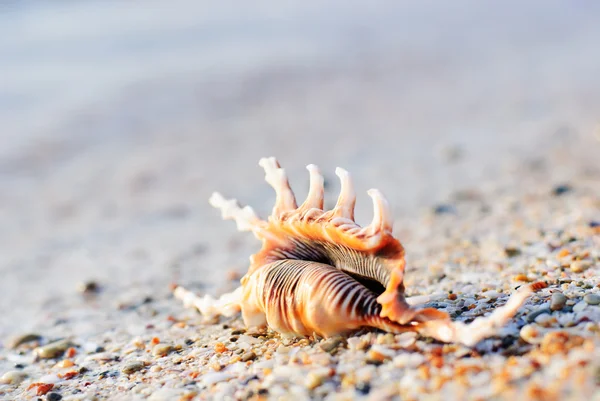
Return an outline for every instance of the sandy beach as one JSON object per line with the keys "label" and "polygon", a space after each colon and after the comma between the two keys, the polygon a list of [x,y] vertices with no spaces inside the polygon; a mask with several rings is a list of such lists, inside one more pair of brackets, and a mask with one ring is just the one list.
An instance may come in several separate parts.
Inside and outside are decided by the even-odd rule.
{"label": "sandy beach", "polygon": [[[133,5],[120,5],[118,12],[100,3],[15,6],[0,10],[0,183],[0,400],[91,400],[318,399],[413,400],[462,399],[600,400],[600,101],[600,57],[595,49],[600,38],[600,9],[593,4],[495,2],[461,7],[428,2],[419,5],[378,3],[371,6],[344,4],[226,8],[179,1],[171,7],[152,2],[143,11]],[[366,190],[378,187],[389,199],[395,218],[394,232],[407,252],[407,295],[433,295],[430,304],[467,323],[505,303],[508,295],[526,282],[545,281],[549,287],[535,294],[505,328],[473,348],[436,342],[410,333],[396,335],[367,330],[347,338],[283,340],[275,332],[246,329],[240,317],[207,320],[172,297],[171,284],[182,284],[200,294],[218,295],[235,288],[261,244],[210,207],[207,200],[215,189],[253,207],[265,218],[275,200],[257,160],[275,155],[286,169],[299,200],[308,191],[307,163],[319,164],[326,181],[326,207],[334,206],[339,189],[335,166],[351,172],[357,189],[357,222],[367,223],[373,214]]]}

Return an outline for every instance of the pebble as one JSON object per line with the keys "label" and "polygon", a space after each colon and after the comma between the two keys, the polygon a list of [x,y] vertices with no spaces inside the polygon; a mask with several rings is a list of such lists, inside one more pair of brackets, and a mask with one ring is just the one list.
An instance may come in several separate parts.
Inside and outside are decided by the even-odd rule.
{"label": "pebble", "polygon": [[366,362],[370,364],[378,365],[383,363],[385,361],[394,357],[394,352],[386,348],[382,347],[378,345],[373,345],[369,351],[368,350]]}
{"label": "pebble", "polygon": [[531,344],[537,344],[541,342],[541,338],[540,331],[534,326],[530,324],[528,325],[523,326],[523,327],[520,331],[520,337],[527,342]]}
{"label": "pebble", "polygon": [[122,372],[128,375],[141,370],[145,367],[144,363],[140,361],[133,361],[131,362],[130,362],[121,369]]}
{"label": "pebble", "polygon": [[535,321],[537,317],[543,314],[549,314],[551,313],[551,309],[547,308],[541,308],[527,315],[526,319],[528,323],[531,323]]}
{"label": "pebble", "polygon": [[521,254],[521,250],[518,248],[512,247],[508,247],[504,249],[504,251],[507,257],[511,258],[517,256]]}
{"label": "pebble", "polygon": [[553,311],[558,311],[563,309],[566,304],[567,300],[567,297],[561,293],[557,292],[552,294],[551,298],[550,309]]}
{"label": "pebble", "polygon": [[584,310],[588,304],[584,301],[579,301],[573,308],[573,312],[578,313]]}
{"label": "pebble", "polygon": [[399,347],[404,348],[408,348],[414,345],[416,341],[417,337],[417,334],[413,332],[405,332],[407,333],[403,333],[396,336],[396,343]]}
{"label": "pebble", "polygon": [[181,399],[181,395],[183,391],[181,389],[165,388],[160,388],[160,389],[152,391],[148,399],[150,401],[165,401]]}
{"label": "pebble", "polygon": [[38,341],[42,339],[42,336],[38,334],[32,333],[25,333],[27,334],[20,335],[13,338],[8,341],[7,342],[6,347],[10,349],[14,349],[18,347],[23,344],[35,341]]}
{"label": "pebble", "polygon": [[555,186],[552,190],[552,194],[555,196],[559,196],[569,192],[573,189],[572,188],[570,185],[566,184],[562,184]]}
{"label": "pebble", "polygon": [[575,273],[580,273],[584,271],[591,266],[591,262],[587,261],[578,260],[571,263],[570,266],[571,271]]}
{"label": "pebble", "polygon": [[586,294],[583,299],[587,304],[592,305],[599,305],[600,303],[600,295],[594,294]]}
{"label": "pebble", "polygon": [[48,344],[44,346],[38,347],[33,351],[39,358],[44,359],[48,359],[60,357],[68,348],[72,346],[72,343],[68,340],[60,340]]}
{"label": "pebble", "polygon": [[227,373],[221,372],[211,372],[202,376],[202,382],[205,386],[209,386],[213,384],[228,380],[232,378],[233,376]]}
{"label": "pebble", "polygon": [[77,284],[77,290],[81,293],[86,295],[93,294],[99,292],[100,288],[100,287],[97,282],[93,281],[89,281],[85,282],[81,282]]}
{"label": "pebble", "polygon": [[157,344],[153,349],[152,353],[154,356],[163,357],[167,355],[173,351],[174,349],[172,345],[168,344]]}
{"label": "pebble", "polygon": [[247,362],[253,360],[257,358],[257,356],[254,351],[250,351],[245,353],[241,356],[241,361],[243,362]]}
{"label": "pebble", "polygon": [[451,214],[456,213],[456,210],[453,205],[445,204],[441,204],[436,206],[433,208],[433,213],[438,215],[445,214]]}
{"label": "pebble", "polygon": [[323,369],[316,369],[310,372],[309,373],[306,380],[305,385],[309,390],[313,390],[323,384],[328,376],[329,376],[330,372],[329,368],[325,368]]}
{"label": "pebble", "polygon": [[10,384],[17,385],[19,384],[29,376],[25,373],[21,371],[17,371],[13,370],[14,371],[9,371],[3,374],[0,378],[0,384]]}
{"label": "pebble", "polygon": [[51,392],[46,395],[46,400],[49,401],[59,401],[63,398],[60,394],[55,392]]}
{"label": "pebble", "polygon": [[483,296],[484,297],[488,299],[497,299],[500,295],[497,291],[493,290],[488,290],[482,294]]}
{"label": "pebble", "polygon": [[320,344],[320,347],[322,350],[331,354],[335,354],[337,351],[340,344],[344,343],[344,339],[340,337],[333,337],[328,339]]}

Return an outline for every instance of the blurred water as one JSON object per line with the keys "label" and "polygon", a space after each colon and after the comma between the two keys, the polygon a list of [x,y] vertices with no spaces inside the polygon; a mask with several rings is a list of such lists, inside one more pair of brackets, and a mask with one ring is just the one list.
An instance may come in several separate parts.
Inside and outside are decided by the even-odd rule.
{"label": "blurred water", "polygon": [[[232,77],[263,66],[284,65],[309,66],[316,69],[334,64],[342,65],[369,52],[394,54],[402,58],[403,51],[409,60],[419,53],[448,64],[457,63],[484,83],[495,59],[520,59],[519,65],[505,64],[507,71],[497,77],[509,76],[512,68],[532,65],[528,78],[533,81],[543,79],[538,73],[539,57],[551,57],[550,73],[578,73],[580,81],[590,79],[600,65],[595,47],[600,36],[598,5],[593,2],[498,2],[449,4],[445,2],[304,2],[293,3],[263,2],[257,4],[178,0],[134,2],[110,1],[5,1],[0,4],[0,123],[2,127],[0,153],[6,155],[40,135],[82,135],[74,132],[64,133],[64,125],[76,115],[105,102],[115,101],[132,87],[157,82],[168,88],[169,84]],[[171,119],[168,112],[154,118]],[[130,104],[129,113],[135,113],[135,104]],[[173,109],[191,107],[178,103]],[[484,63],[486,68],[474,68]]]}

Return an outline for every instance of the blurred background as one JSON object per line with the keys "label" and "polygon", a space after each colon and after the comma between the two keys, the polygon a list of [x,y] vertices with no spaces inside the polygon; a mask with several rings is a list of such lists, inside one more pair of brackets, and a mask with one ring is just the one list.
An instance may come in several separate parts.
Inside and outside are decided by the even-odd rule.
{"label": "blurred background", "polygon": [[540,185],[546,190],[577,177],[597,175],[600,113],[600,4],[592,1],[400,2],[396,1],[264,2],[143,1],[2,1],[0,9],[0,335],[80,313],[100,330],[104,304],[79,312],[75,298],[78,284],[96,280],[113,297],[137,299],[143,294],[168,294],[168,283],[178,280],[204,292],[218,292],[229,269],[242,272],[248,256],[259,245],[248,235],[236,234],[233,222],[223,222],[206,201],[214,189],[253,206],[263,215],[271,209],[273,196],[257,163],[261,156],[277,156],[287,171],[300,199],[307,193],[308,179],[305,164],[319,164],[329,184],[329,204],[334,203],[338,185],[333,173],[336,166],[348,168],[356,180],[359,221],[368,221],[371,211],[365,191],[372,187],[382,188],[400,219],[462,196],[501,186],[517,191]]}

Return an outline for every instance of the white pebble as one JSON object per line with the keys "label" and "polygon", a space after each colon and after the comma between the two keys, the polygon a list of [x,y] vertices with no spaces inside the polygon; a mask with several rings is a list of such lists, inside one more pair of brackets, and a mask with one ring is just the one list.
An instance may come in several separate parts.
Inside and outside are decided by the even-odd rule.
{"label": "white pebble", "polygon": [[499,297],[500,295],[497,291],[493,290],[491,290],[484,292],[482,295],[486,298],[491,299],[495,299]]}
{"label": "white pebble", "polygon": [[403,348],[407,348],[411,346],[416,342],[417,334],[413,332],[407,332],[396,336],[396,340],[399,346]]}
{"label": "white pebble", "polygon": [[9,371],[3,374],[0,378],[0,384],[11,384],[16,385],[20,384],[23,380],[27,378],[29,376],[25,373],[20,371],[16,371],[12,370],[14,371]]}
{"label": "white pebble", "polygon": [[586,308],[588,304],[584,301],[579,301],[573,308],[573,312],[577,313],[581,312]]}
{"label": "white pebble", "polygon": [[201,381],[205,386],[209,386],[213,384],[231,379],[233,376],[230,374],[222,372],[211,372],[206,374],[205,374],[201,377]]}
{"label": "white pebble", "polygon": [[182,395],[182,390],[180,390],[169,388],[163,388],[153,391],[152,395],[147,399],[150,401],[166,401],[170,400],[177,399]]}

